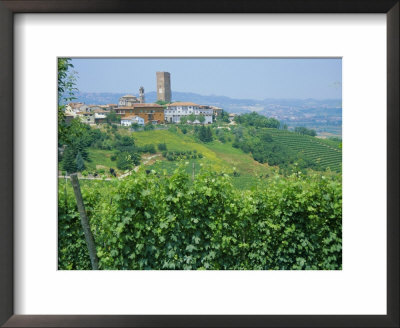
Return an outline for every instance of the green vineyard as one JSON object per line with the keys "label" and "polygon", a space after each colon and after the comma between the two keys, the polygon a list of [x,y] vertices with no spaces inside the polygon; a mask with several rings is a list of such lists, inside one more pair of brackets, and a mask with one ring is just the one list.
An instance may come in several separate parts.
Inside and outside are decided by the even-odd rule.
{"label": "green vineyard", "polygon": [[270,128],[268,131],[275,141],[287,147],[291,150],[297,152],[305,158],[313,161],[319,164],[322,169],[326,169],[328,168],[332,171],[340,171],[342,162],[342,153],[341,149],[321,139],[305,135],[300,135],[296,133],[288,131],[275,129]]}

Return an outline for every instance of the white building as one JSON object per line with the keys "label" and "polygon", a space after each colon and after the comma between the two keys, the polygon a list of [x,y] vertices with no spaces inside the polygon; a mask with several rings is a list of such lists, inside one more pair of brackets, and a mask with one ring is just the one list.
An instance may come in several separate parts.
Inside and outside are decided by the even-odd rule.
{"label": "white building", "polygon": [[105,123],[107,117],[110,112],[102,109],[97,109],[92,111],[94,114],[95,122],[98,123]]}
{"label": "white building", "polygon": [[144,119],[138,116],[126,116],[128,117],[121,118],[121,125],[124,126],[130,126],[135,123],[139,125],[144,126],[145,124]]}
{"label": "white building", "polygon": [[67,105],[64,113],[67,116],[72,116],[74,119],[78,114],[76,113],[79,113],[72,108]]}
{"label": "white building", "polygon": [[212,120],[213,110],[208,106],[203,106],[190,102],[175,102],[168,105],[164,112],[165,121],[169,123],[179,123],[182,116],[188,116],[192,114],[196,116],[204,116],[205,119],[204,124],[211,124]]}
{"label": "white building", "polygon": [[220,115],[221,115],[223,109],[219,107],[215,106],[209,106],[213,111],[214,117],[216,117]]}
{"label": "white building", "polygon": [[84,103],[80,102],[71,102],[65,106],[66,111],[68,111],[70,113],[74,112],[76,114],[78,112],[86,111],[87,106]]}

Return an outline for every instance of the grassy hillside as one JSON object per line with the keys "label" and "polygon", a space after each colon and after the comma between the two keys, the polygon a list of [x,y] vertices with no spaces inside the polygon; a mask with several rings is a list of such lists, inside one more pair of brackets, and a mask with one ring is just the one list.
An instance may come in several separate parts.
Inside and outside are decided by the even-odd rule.
{"label": "grassy hillside", "polygon": [[195,150],[199,153],[201,153],[206,157],[210,164],[216,169],[220,169],[226,166],[223,160],[217,157],[215,153],[206,146],[206,144],[199,143],[191,136],[185,135],[179,132],[175,133],[167,130],[154,130],[148,131],[133,132],[132,135],[134,139],[137,146],[142,146],[148,144],[152,144],[157,145],[164,142],[167,146],[168,151],[180,151]]}
{"label": "grassy hillside", "polygon": [[111,161],[111,156],[112,156],[114,152],[113,151],[96,149],[92,148],[89,148],[88,153],[89,151],[89,155],[90,161],[85,161],[85,165],[87,169],[87,170],[92,171],[102,168],[107,170],[112,167],[115,168],[115,162]]}
{"label": "grassy hillside", "polygon": [[[192,175],[194,170],[197,175],[202,167],[207,167],[216,172],[224,172],[230,175],[235,186],[241,189],[247,189],[259,183],[268,183],[268,178],[274,176],[278,173],[289,174],[297,169],[303,170],[308,167],[318,170],[329,170],[340,173],[342,152],[340,140],[325,140],[284,130],[269,128],[257,129],[239,125],[235,127],[231,126],[224,129],[213,129],[214,140],[210,142],[200,142],[192,126],[188,127],[184,134],[182,127],[165,129],[133,132],[128,129],[119,127],[111,133],[102,128],[104,135],[110,136],[111,140],[103,142],[116,143],[115,136],[133,137],[135,145],[140,148],[146,145],[153,145],[158,153],[141,153],[142,160],[139,169],[152,169],[159,172],[165,170],[170,174],[180,165],[185,165],[187,173]],[[107,173],[111,167],[120,175],[124,172],[117,169],[117,162],[110,159],[117,153],[114,147],[108,150],[98,149],[95,145],[87,149],[90,160],[85,162],[87,171],[99,173],[102,169]],[[202,154],[201,158],[192,158],[188,156],[178,156],[172,160],[167,160],[158,149],[158,144],[165,144],[168,152],[184,152],[191,151],[197,154]],[[246,143],[250,144],[257,143],[259,148],[268,145],[263,154],[263,160],[259,160],[250,148],[246,149],[242,145]],[[275,164],[272,160],[274,156],[280,156],[285,170],[281,171],[281,164]],[[233,144],[240,139],[239,148]],[[303,166],[292,166],[300,161]],[[310,162],[318,164],[313,166],[307,166]],[[276,151],[270,154],[269,151]]]}
{"label": "grassy hillside", "polygon": [[[183,161],[186,165],[186,171],[191,174],[193,169],[193,162],[195,165],[195,172],[199,172],[200,166],[209,166],[215,171],[223,171],[233,175],[233,171],[237,173],[232,177],[234,185],[242,189],[246,189],[253,186],[263,178],[270,176],[276,170],[265,164],[260,164],[253,159],[250,154],[246,154],[239,149],[233,148],[231,143],[222,143],[216,140],[209,143],[201,143],[196,140],[193,135],[186,135],[180,132],[173,132],[166,130],[155,130],[149,131],[132,132],[136,145],[141,146],[148,144],[153,144],[166,143],[168,151],[180,151],[195,150],[205,156],[199,159]],[[149,168],[156,170],[166,170],[171,173],[180,163],[175,161],[170,162],[160,157],[155,163],[150,163]]]}

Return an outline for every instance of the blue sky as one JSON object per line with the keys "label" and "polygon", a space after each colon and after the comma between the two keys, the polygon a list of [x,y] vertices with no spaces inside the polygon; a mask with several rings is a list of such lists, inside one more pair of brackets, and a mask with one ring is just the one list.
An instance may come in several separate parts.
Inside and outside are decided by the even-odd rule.
{"label": "blue sky", "polygon": [[144,86],[145,92],[156,91],[156,71],[167,71],[171,73],[171,91],[192,92],[204,95],[216,95],[242,99],[289,98],[342,99],[342,60],[337,58],[303,59],[244,58],[201,59],[191,58],[111,58],[107,59],[83,58],[73,58],[72,63],[78,74],[77,86],[80,92],[93,92],[138,93],[139,86]]}

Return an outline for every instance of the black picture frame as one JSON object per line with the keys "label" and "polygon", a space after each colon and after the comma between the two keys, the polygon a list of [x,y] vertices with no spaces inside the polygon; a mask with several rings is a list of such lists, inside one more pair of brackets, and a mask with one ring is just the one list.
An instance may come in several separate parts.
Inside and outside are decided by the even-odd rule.
{"label": "black picture frame", "polygon": [[[399,120],[399,0],[213,0],[194,1],[176,0],[132,0],[95,0],[89,1],[79,0],[40,0],[36,1],[0,0],[0,108],[1,112],[0,125],[0,179],[1,183],[0,196],[0,324],[6,327],[385,327],[399,327],[399,170],[399,151],[400,147]],[[387,17],[387,315],[294,315],[290,316],[272,315],[254,315],[250,316],[206,315],[163,315],[157,316],[131,315],[99,315],[14,315],[13,280],[13,215],[14,199],[13,176],[19,173],[14,171],[13,154],[13,19],[15,13],[385,13]]]}

